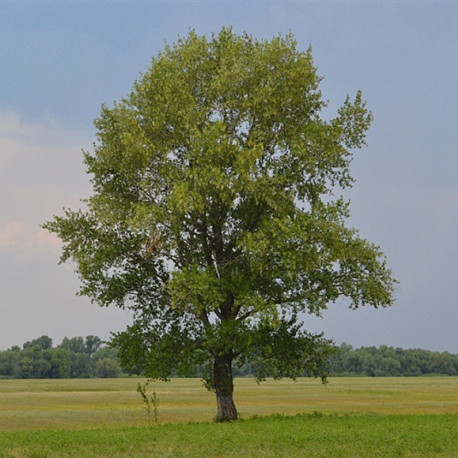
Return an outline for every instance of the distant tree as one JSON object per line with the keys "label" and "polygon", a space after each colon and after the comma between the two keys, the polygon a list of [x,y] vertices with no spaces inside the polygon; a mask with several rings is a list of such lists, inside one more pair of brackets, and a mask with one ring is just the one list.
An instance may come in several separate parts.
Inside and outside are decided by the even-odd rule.
{"label": "distant tree", "polygon": [[65,337],[62,341],[60,348],[67,350],[74,353],[86,353],[87,351],[87,347],[84,341],[83,337],[77,337],[69,338]]}
{"label": "distant tree", "polygon": [[20,351],[21,351],[19,347],[12,347],[11,349],[4,351],[0,352],[0,376],[14,377],[17,373],[17,367]]}
{"label": "distant tree", "polygon": [[453,375],[457,374],[452,356],[450,353],[446,352],[441,353],[437,352],[430,353],[428,368],[430,373],[449,375]]}
{"label": "distant tree", "polygon": [[411,349],[405,350],[401,348],[395,348],[382,345],[378,348],[374,347],[363,347],[356,349],[345,343],[336,349],[329,362],[329,370],[332,375],[390,376],[415,376],[431,374],[446,375],[454,375],[458,374],[458,356],[447,352],[438,353],[420,349]]}
{"label": "distant tree", "polygon": [[70,356],[71,363],[70,372],[70,377],[75,378],[88,378],[94,376],[94,370],[92,362],[89,355],[85,353],[75,353],[69,352]]}
{"label": "distant tree", "polygon": [[27,355],[22,355],[18,362],[17,371],[18,378],[26,378],[24,379],[33,378],[37,378],[37,371],[35,368],[34,359]]}
{"label": "distant tree", "polygon": [[18,360],[18,374],[20,378],[41,378],[43,373],[47,372],[49,367],[49,363],[45,359],[43,355],[45,351],[38,345],[30,345],[30,342],[25,342],[23,351],[20,354]]}
{"label": "distant tree", "polygon": [[62,349],[51,348],[53,349],[47,349],[44,355],[44,359],[48,361],[47,370],[48,371],[40,373],[40,378],[67,378],[71,377],[71,356],[69,352]]}
{"label": "distant tree", "polygon": [[121,369],[118,363],[112,359],[107,358],[103,358],[98,360],[96,364],[96,376],[102,378],[115,378],[119,376]]}
{"label": "distant tree", "polygon": [[37,346],[38,347],[42,350],[44,350],[52,348],[53,340],[49,337],[44,335],[40,337],[31,341],[29,341],[23,344],[24,349],[33,347]]}
{"label": "distant tree", "polygon": [[118,362],[118,349],[114,347],[106,346],[101,346],[94,355],[93,357],[93,361],[97,362],[99,360],[105,358],[111,359]]}
{"label": "distant tree", "polygon": [[353,352],[353,347],[345,342],[334,349],[334,352],[330,356],[328,362],[328,369],[330,374],[335,375],[337,374],[342,375],[347,375],[347,372],[349,372],[349,360]]}
{"label": "distant tree", "polygon": [[0,351],[0,377],[23,378],[84,378],[96,376],[96,363],[103,358],[113,360],[112,366],[119,368],[119,362],[117,356],[117,349],[105,346],[99,337],[90,335],[84,339],[80,337],[64,338],[57,348],[52,347],[52,339],[46,336],[41,337],[24,343],[22,349],[16,345],[5,351]]}
{"label": "distant tree", "polygon": [[205,367],[204,379],[207,387],[216,393],[219,420],[238,418],[233,398],[233,363],[250,363],[260,381],[268,374],[277,377],[296,377],[305,371],[309,376],[325,378],[330,341],[305,331],[299,318],[303,313],[319,314],[342,295],[353,309],[365,305],[380,307],[391,305],[394,282],[378,247],[361,238],[356,230],[345,227],[350,207],[338,194],[353,183],[349,168],[355,150],[362,147],[372,118],[359,91],[353,101],[348,98],[330,121],[320,116],[327,103],[322,97],[310,50],[299,51],[292,36],[280,37],[261,42],[246,34],[238,36],[226,27],[210,39],[191,33],[159,54],[131,92],[111,109],[105,106],[96,122],[98,141],[94,154],[86,153],[84,158],[94,186],[85,211],[65,211],[65,215],[43,225],[63,240],[62,262],[73,258],[82,281],[81,294],[87,295],[101,306],[114,305],[134,311],[134,324],[114,339],[123,365],[130,370],[164,380],[172,374],[187,374],[197,363]]}
{"label": "distant tree", "polygon": [[102,341],[98,336],[88,335],[90,336],[86,336],[85,343],[86,347],[86,351],[89,356],[91,360],[93,356],[98,350],[102,345]]}

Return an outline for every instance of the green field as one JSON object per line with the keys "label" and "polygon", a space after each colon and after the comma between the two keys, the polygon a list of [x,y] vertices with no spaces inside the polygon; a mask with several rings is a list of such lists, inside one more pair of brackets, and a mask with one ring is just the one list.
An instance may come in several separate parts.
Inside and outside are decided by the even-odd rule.
{"label": "green field", "polygon": [[150,386],[150,392],[156,391],[160,403],[158,409],[159,425],[150,427],[140,395],[135,391],[139,379],[0,380],[0,456],[228,456],[458,456],[458,377],[425,377],[421,378],[334,378],[325,386],[314,380],[301,379],[296,382],[285,380],[277,382],[271,381],[258,385],[251,379],[236,379],[236,402],[242,421],[229,424],[215,424],[211,422],[215,414],[215,397],[205,390],[198,379],[175,379],[168,383],[158,382]]}

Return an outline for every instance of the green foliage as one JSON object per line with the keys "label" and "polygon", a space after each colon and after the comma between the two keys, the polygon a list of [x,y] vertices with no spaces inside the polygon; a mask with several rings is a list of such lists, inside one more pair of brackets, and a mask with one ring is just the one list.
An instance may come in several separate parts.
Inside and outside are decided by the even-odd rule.
{"label": "green foliage", "polygon": [[118,377],[121,371],[119,364],[115,361],[111,359],[107,358],[102,358],[97,361],[95,369],[96,371],[96,376],[102,378],[114,378]]}
{"label": "green foliage", "polygon": [[36,347],[42,350],[46,350],[52,348],[52,339],[49,337],[44,335],[40,337],[31,341],[29,341],[23,344],[23,348],[26,349]]}
{"label": "green foliage", "polygon": [[[150,67],[135,84],[130,94],[110,108],[104,105],[96,122],[98,142],[93,153],[84,153],[88,173],[92,176],[93,194],[85,203],[86,210],[69,210],[43,226],[63,239],[62,262],[73,259],[82,282],[80,292],[102,306],[114,305],[132,310],[135,323],[115,338],[122,364],[131,371],[157,379],[187,373],[197,364],[205,366],[207,386],[218,390],[215,371],[231,379],[231,371],[222,371],[217,362],[231,365],[233,359],[252,360],[259,381],[267,374],[294,377],[305,370],[309,376],[325,378],[326,339],[303,331],[299,316],[306,313],[320,315],[329,303],[345,296],[353,309],[365,305],[380,307],[392,305],[394,281],[379,248],[361,238],[356,230],[344,226],[350,209],[339,193],[354,182],[349,170],[354,150],[364,146],[366,132],[372,120],[359,91],[352,100],[349,96],[331,121],[319,117],[325,105],[310,50],[300,52],[292,35],[279,36],[269,41],[257,40],[247,34],[237,36],[229,27],[208,38],[192,32],[153,58]],[[231,390],[232,383],[222,383],[224,390]]]}
{"label": "green foliage", "polygon": [[8,350],[4,351],[0,351],[0,376],[5,377],[14,377],[17,373],[17,365],[19,357],[21,351],[19,347],[15,346]]}
{"label": "green foliage", "polygon": [[60,348],[70,351],[74,353],[86,353],[86,346],[83,338],[81,337],[75,337],[68,339],[70,338],[65,337],[62,342],[60,346]]}
{"label": "green foliage", "polygon": [[89,355],[83,353],[75,352],[76,353],[70,352],[71,357],[71,361],[70,378],[88,378],[92,376],[94,372],[93,364],[90,359]]}
{"label": "green foliage", "polygon": [[34,341],[25,343],[21,352],[19,352],[14,375],[20,378],[64,378],[70,376],[70,356],[67,351],[45,346],[45,348],[40,344],[41,338]]}
{"label": "green foliage", "polygon": [[[40,338],[24,343],[22,351],[17,345],[6,351],[0,351],[0,377],[19,378],[86,378],[93,377],[97,371],[104,377],[115,377],[119,376],[120,368],[117,359],[117,350],[113,348],[103,347],[101,339],[96,336],[87,336],[85,340],[81,337],[67,338],[66,336],[58,347],[52,347],[52,339],[47,336],[41,336]],[[101,359],[106,359],[99,369],[98,364]]]}
{"label": "green foliage", "polygon": [[267,376],[276,379],[287,377],[294,379],[300,376],[315,376],[321,373],[326,365],[329,357],[332,352],[330,341],[323,339],[321,335],[309,335],[301,330],[299,325],[293,319],[288,321],[284,320],[277,326],[273,326],[264,324],[259,327],[256,337],[259,341],[252,345],[247,353],[241,355],[237,362],[240,367],[248,363],[251,375],[255,375],[258,382],[263,381]]}
{"label": "green foliage", "polygon": [[87,336],[86,335],[85,343],[86,351],[85,351],[91,360],[93,357],[101,347],[103,343],[101,339],[97,336],[91,335]]}
{"label": "green foliage", "polygon": [[334,352],[329,361],[329,370],[332,375],[375,376],[408,376],[431,375],[458,375],[458,354],[452,354],[448,352],[435,352],[419,349],[404,349],[385,346],[375,347],[362,347],[356,350],[350,345],[344,343]]}

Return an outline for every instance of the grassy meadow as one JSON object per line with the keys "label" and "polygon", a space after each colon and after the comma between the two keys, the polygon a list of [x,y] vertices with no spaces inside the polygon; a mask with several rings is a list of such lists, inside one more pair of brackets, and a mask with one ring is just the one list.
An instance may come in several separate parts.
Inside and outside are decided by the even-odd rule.
{"label": "grassy meadow", "polygon": [[270,380],[260,385],[247,378],[236,379],[236,402],[242,421],[228,424],[212,424],[216,409],[214,395],[203,388],[199,379],[175,379],[168,383],[158,382],[151,384],[148,389],[150,394],[155,391],[159,400],[158,425],[149,426],[146,411],[136,387],[140,379],[0,380],[0,457],[41,456],[324,456],[458,456],[458,377],[412,377],[408,378],[334,378],[326,385],[307,379],[274,381]]}

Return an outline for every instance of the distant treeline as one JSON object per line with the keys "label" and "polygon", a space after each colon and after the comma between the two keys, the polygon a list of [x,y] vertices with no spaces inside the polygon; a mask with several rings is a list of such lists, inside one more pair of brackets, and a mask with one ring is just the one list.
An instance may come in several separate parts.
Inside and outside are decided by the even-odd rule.
{"label": "distant treeline", "polygon": [[[363,347],[355,349],[349,344],[345,343],[334,348],[334,352],[329,359],[327,370],[330,376],[369,376],[373,377],[392,376],[450,375],[458,375],[458,354],[453,354],[446,352],[435,352],[419,349],[404,349],[385,346],[375,347]],[[253,371],[248,363],[240,367],[234,367],[234,376],[250,376]]]}
{"label": "distant treeline", "polygon": [[332,355],[329,364],[330,375],[339,376],[410,376],[433,375],[458,375],[458,354],[452,354],[448,352],[435,352],[419,349],[404,349],[385,346],[375,347],[363,347],[356,349],[345,343],[336,348],[336,353]]}
{"label": "distant treeline", "polygon": [[[23,344],[22,349],[17,345],[0,352],[0,378],[65,378],[118,377],[122,372],[117,357],[117,350],[105,345],[99,337],[95,336],[64,338],[60,345],[54,346],[51,338],[46,335]],[[447,352],[435,352],[419,349],[404,349],[385,346],[375,347],[363,347],[355,349],[349,344],[344,343],[336,348],[328,363],[329,376],[410,376],[433,375],[458,375],[458,355]],[[234,366],[234,376],[252,376],[250,364],[245,364],[241,367]],[[194,375],[201,375],[204,368],[196,368]]]}
{"label": "distant treeline", "polygon": [[121,372],[116,350],[106,346],[98,336],[77,337],[69,338],[65,337],[60,345],[54,346],[51,338],[47,336],[42,336],[38,338],[23,344],[22,349],[18,346],[14,346],[7,350],[0,352],[0,378],[65,378],[118,377]]}

